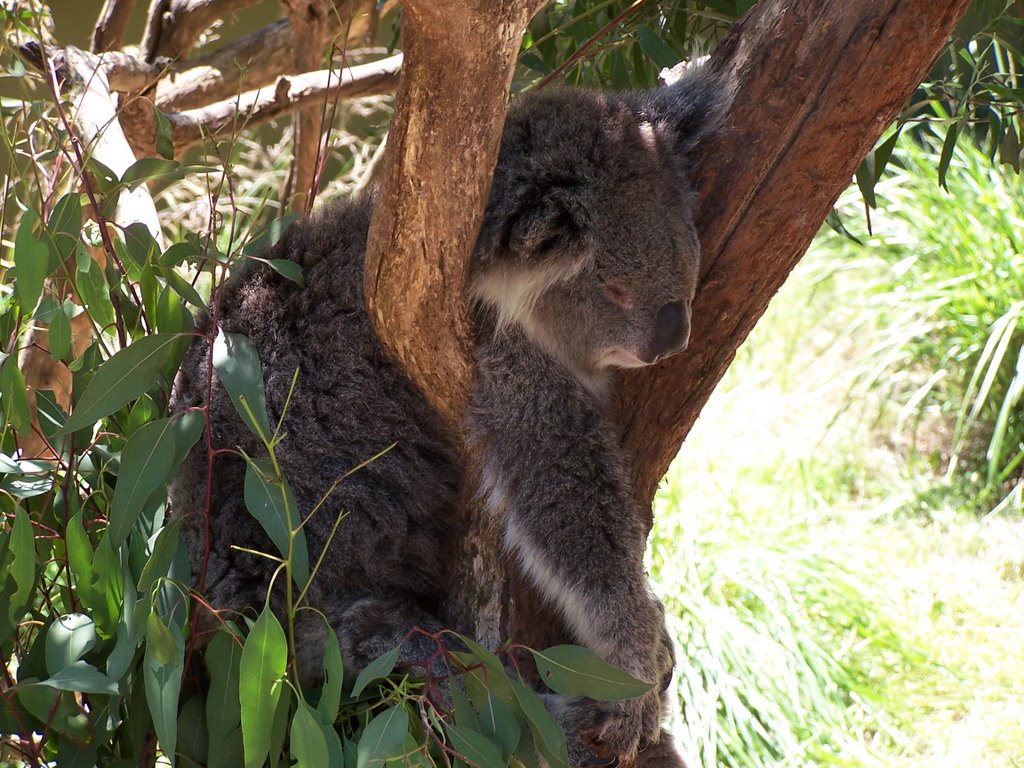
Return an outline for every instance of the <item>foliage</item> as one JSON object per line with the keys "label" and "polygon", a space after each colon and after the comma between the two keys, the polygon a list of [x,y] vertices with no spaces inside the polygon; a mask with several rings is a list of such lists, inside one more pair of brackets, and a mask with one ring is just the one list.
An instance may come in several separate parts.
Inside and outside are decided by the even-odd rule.
{"label": "foliage", "polygon": [[[993,167],[983,150],[963,140],[948,154],[945,190],[934,182],[934,168],[945,151],[939,132],[925,129],[898,139],[889,170],[893,171],[876,188],[877,212],[870,215],[871,233],[863,236],[864,245],[832,238],[829,245],[844,252],[843,270],[859,273],[866,287],[857,305],[865,317],[884,318],[865,364],[863,383],[880,390],[903,407],[905,415],[935,431],[935,417],[944,422],[949,436],[937,457],[953,473],[974,479],[996,503],[1020,481],[1024,450],[1024,423],[1019,405],[1024,384],[1024,255],[1020,235],[1024,211],[1024,182],[1009,169]],[[859,201],[849,194],[841,206],[848,220],[854,219]]]}

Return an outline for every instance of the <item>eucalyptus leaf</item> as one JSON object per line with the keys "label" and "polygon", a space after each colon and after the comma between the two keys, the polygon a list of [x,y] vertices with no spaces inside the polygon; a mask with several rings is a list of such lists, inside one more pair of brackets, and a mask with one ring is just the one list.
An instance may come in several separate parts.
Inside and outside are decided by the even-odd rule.
{"label": "eucalyptus leaf", "polygon": [[73,412],[61,429],[63,433],[72,432],[92,424],[144,393],[153,386],[153,382],[168,360],[179,335],[156,333],[139,339],[114,355],[100,366],[79,399]]}
{"label": "eucalyptus leaf", "polygon": [[485,736],[465,726],[449,724],[447,729],[452,745],[458,754],[465,758],[468,762],[481,768],[506,768],[508,761],[502,757],[498,747]]}
{"label": "eucalyptus leaf", "polygon": [[173,624],[168,628],[155,610],[150,612],[146,627],[146,648],[143,665],[146,699],[161,750],[174,767],[176,757],[178,700],[181,688],[181,679],[184,663],[184,641],[179,629]]}
{"label": "eucalyptus leaf", "polygon": [[30,208],[23,216],[16,232],[13,257],[17,277],[15,289],[23,309],[27,312],[31,312],[38,302],[49,267],[49,252],[44,242],[36,239],[35,228],[39,218]]}
{"label": "eucalyptus leaf", "polygon": [[329,754],[326,740],[320,723],[304,700],[299,696],[296,709],[292,719],[290,731],[290,754],[296,761],[297,768],[325,768],[329,762]]}
{"label": "eucalyptus leaf", "polygon": [[589,649],[572,645],[560,645],[541,651],[531,649],[541,680],[553,690],[566,696],[582,696],[605,701],[629,699],[643,695],[652,689],[653,685],[639,680],[604,661]]}
{"label": "eucalyptus leaf", "polygon": [[175,458],[175,437],[173,427],[174,418],[164,418],[145,424],[129,439],[123,450],[118,478],[110,508],[108,534],[114,547],[120,546],[127,538],[150,495],[170,480]]}
{"label": "eucalyptus leaf", "polygon": [[357,746],[357,768],[381,768],[385,762],[402,748],[409,730],[409,718],[403,706],[393,706],[376,716],[365,728]]}
{"label": "eucalyptus leaf", "polygon": [[52,675],[78,661],[96,645],[97,641],[96,629],[93,620],[84,614],[75,613],[61,616],[47,629],[45,644],[47,670]]}
{"label": "eucalyptus leaf", "polygon": [[241,654],[239,687],[240,715],[246,768],[260,768],[269,754],[271,739],[271,731],[276,707],[281,695],[282,686],[278,682],[284,674],[287,660],[287,645],[284,633],[274,614],[265,606],[246,638]]}
{"label": "eucalyptus leaf", "polygon": [[393,670],[399,658],[400,646],[396,647],[382,655],[366,666],[358,675],[353,685],[352,698],[358,698],[368,684],[376,680],[386,678]]}
{"label": "eucalyptus leaf", "polygon": [[273,468],[268,462],[251,460],[247,464],[244,486],[244,498],[247,509],[259,522],[279,551],[282,557],[287,559],[291,548],[291,567],[294,579],[300,588],[304,587],[309,579],[308,549],[304,532],[300,526],[302,517],[295,497],[286,479],[277,480],[273,478]]}
{"label": "eucalyptus leaf", "polygon": [[537,694],[519,681],[510,679],[509,683],[522,711],[529,723],[536,747],[550,768],[568,768],[568,759],[564,734]]}
{"label": "eucalyptus leaf", "polygon": [[239,415],[250,430],[264,441],[269,440],[272,434],[266,408],[264,381],[258,354],[250,340],[243,335],[219,331],[214,342],[213,353],[213,365],[221,382],[231,398]]}
{"label": "eucalyptus leaf", "polygon": [[65,691],[99,694],[118,695],[117,683],[86,662],[80,660],[72,663],[61,669],[46,680],[41,681],[41,684]]}

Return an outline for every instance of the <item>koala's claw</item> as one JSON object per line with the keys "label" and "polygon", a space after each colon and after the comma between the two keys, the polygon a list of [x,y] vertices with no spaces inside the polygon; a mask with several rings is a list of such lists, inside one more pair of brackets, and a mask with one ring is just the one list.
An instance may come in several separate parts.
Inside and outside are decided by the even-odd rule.
{"label": "koala's claw", "polygon": [[661,711],[658,693],[652,692],[638,699],[614,702],[600,702],[581,697],[571,698],[549,694],[543,697],[549,709],[560,725],[565,735],[570,767],[579,768],[605,768],[631,764],[639,749],[656,739],[659,732]]}

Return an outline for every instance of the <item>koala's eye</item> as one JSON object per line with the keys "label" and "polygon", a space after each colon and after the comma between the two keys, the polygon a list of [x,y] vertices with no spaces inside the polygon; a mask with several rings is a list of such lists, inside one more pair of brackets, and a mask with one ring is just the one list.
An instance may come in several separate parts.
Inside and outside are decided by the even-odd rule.
{"label": "koala's eye", "polygon": [[633,291],[615,282],[602,282],[602,289],[606,297],[613,303],[622,308],[627,310],[632,309],[635,299],[635,295]]}

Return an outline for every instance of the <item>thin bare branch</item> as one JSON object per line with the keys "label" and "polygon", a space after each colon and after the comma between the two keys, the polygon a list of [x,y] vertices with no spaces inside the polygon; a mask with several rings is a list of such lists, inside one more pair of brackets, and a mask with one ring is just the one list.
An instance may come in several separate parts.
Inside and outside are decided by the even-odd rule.
{"label": "thin bare branch", "polygon": [[91,48],[94,53],[109,51],[121,47],[123,40],[136,0],[105,0],[93,33]]}
{"label": "thin bare branch", "polygon": [[[156,102],[163,111],[178,111],[195,108],[230,97],[243,88],[250,89],[262,88],[276,81],[277,77],[317,68],[318,61],[305,68],[295,66],[292,28],[287,19],[281,19],[216,50],[189,60],[187,67],[159,83]],[[343,13],[332,11],[325,20],[327,37],[344,34],[344,44],[350,45],[365,38],[374,25],[378,13],[372,0],[351,0],[344,4]]]}
{"label": "thin bare branch", "polygon": [[389,93],[398,85],[398,73],[402,64],[402,56],[397,54],[382,60],[352,67],[340,71],[320,70],[286,78],[280,78],[274,88],[250,91],[235,99],[229,99],[201,108],[167,115],[172,127],[176,153],[241,122],[250,126],[263,123],[307,105],[322,103],[325,98],[349,99]]}
{"label": "thin bare branch", "polygon": [[[298,109],[293,124],[293,154],[288,186],[289,207],[295,211],[304,211],[310,198],[320,141],[322,104],[312,102]],[[289,18],[293,40],[292,56],[295,68],[302,71],[315,69],[322,59],[327,38],[329,18],[333,15],[328,0],[280,0]]]}
{"label": "thin bare branch", "polygon": [[146,38],[143,45],[143,53],[146,61],[153,62],[160,56],[179,60],[188,55],[200,37],[211,25],[229,15],[255,4],[261,0],[156,0],[151,7]]}

